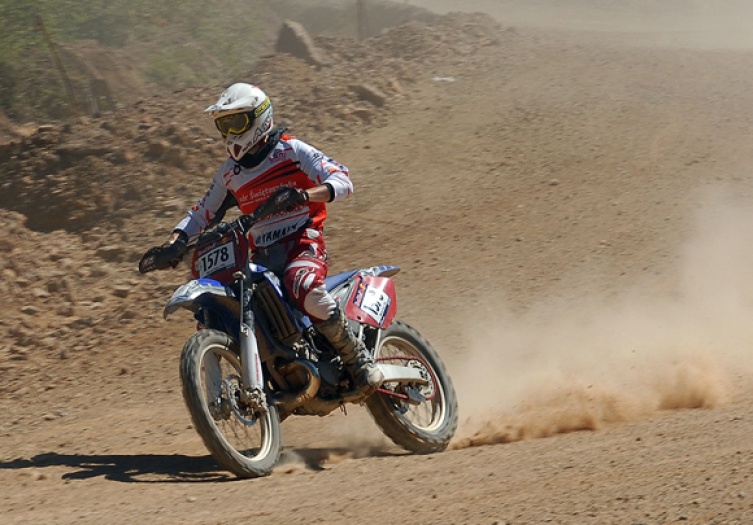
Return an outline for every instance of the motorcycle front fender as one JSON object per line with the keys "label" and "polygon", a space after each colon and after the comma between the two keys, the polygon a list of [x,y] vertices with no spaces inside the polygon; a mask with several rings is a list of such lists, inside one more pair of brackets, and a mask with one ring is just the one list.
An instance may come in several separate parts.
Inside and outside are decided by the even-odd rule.
{"label": "motorcycle front fender", "polygon": [[225,308],[236,317],[239,317],[240,305],[232,290],[219,282],[211,279],[196,279],[188,282],[177,288],[165,307],[163,314],[165,319],[180,308],[184,308],[189,310],[195,312],[200,308],[211,304]]}

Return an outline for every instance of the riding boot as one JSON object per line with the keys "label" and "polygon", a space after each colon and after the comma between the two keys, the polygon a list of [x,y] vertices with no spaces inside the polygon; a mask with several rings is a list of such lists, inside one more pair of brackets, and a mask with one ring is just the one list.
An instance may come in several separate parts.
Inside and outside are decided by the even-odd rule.
{"label": "riding boot", "polygon": [[357,338],[348,325],[348,321],[340,306],[327,320],[315,322],[314,327],[320,334],[326,338],[341,358],[346,367],[358,386],[373,390],[380,386],[384,378],[383,374],[376,364],[370,353],[361,340]]}

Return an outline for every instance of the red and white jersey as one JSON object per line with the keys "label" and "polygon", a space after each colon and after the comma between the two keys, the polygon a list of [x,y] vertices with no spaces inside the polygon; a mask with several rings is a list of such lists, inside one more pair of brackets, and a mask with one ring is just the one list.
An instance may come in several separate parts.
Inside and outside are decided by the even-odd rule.
{"label": "red and white jersey", "polygon": [[[184,231],[190,238],[198,235],[212,220],[230,191],[235,198],[242,213],[251,214],[263,202],[279,188],[286,186],[304,190],[326,183],[332,188],[333,200],[344,198],[353,193],[353,186],[348,174],[348,169],[309,144],[283,134],[279,141],[266,157],[255,167],[245,168],[230,158],[223,163],[203,198],[189,211],[187,215],[175,228]],[[277,214],[254,225],[248,235],[253,247],[268,246],[306,227],[320,230],[326,217],[326,203],[311,202],[294,210]]]}

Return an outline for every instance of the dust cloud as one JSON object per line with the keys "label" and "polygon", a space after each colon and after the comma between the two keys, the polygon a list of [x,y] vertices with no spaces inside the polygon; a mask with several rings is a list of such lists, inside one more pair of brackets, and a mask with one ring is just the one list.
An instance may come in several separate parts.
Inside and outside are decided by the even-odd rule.
{"label": "dust cloud", "polygon": [[753,356],[748,350],[753,344],[753,221],[753,208],[737,206],[724,197],[715,197],[699,212],[696,238],[681,251],[676,274],[667,277],[671,285],[658,291],[655,284],[648,289],[639,285],[618,299],[599,299],[587,291],[564,304],[542,305],[523,315],[513,315],[503,305],[498,308],[495,320],[473,325],[470,357],[452,371],[461,409],[461,424],[452,446],[456,448],[529,439],[582,430],[597,430],[606,426],[648,417],[665,410],[713,408],[734,400],[736,382],[753,370]]}
{"label": "dust cloud", "polygon": [[749,29],[749,21],[753,13],[753,5],[747,0],[702,0],[690,2],[683,0],[663,0],[659,2],[648,2],[643,0],[428,0],[408,0],[405,2],[440,13],[455,11],[488,13],[504,25],[536,27],[635,34],[643,45],[660,45],[699,48],[753,48],[753,37]]}
{"label": "dust cloud", "polygon": [[286,449],[281,455],[278,471],[284,474],[294,474],[312,470],[314,471],[323,470],[327,466],[367,457],[376,457],[389,454],[389,449],[385,444],[385,440],[371,437],[356,439],[349,439],[345,436],[348,442],[344,447],[337,447]]}

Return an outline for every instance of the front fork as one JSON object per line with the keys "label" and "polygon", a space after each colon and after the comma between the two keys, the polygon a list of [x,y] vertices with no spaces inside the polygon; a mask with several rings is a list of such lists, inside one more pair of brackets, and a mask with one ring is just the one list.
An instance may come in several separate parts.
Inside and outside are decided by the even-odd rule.
{"label": "front fork", "polygon": [[264,390],[264,381],[258,344],[254,328],[254,314],[251,307],[251,301],[254,287],[246,286],[247,278],[239,271],[235,276],[239,281],[242,312],[240,324],[240,341],[242,376],[244,388],[241,392],[241,401],[248,405],[252,410],[257,410],[264,413],[268,412],[268,407]]}

